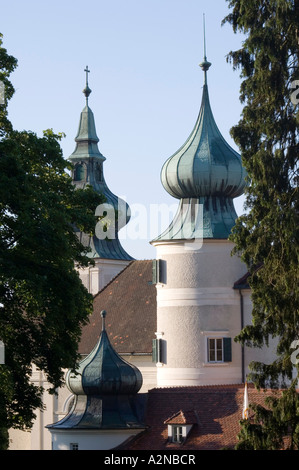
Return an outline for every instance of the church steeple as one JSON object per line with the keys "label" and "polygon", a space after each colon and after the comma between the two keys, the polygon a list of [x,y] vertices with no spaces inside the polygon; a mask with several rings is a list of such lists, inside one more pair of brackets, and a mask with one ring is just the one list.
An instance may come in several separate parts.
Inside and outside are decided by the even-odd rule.
{"label": "church steeple", "polygon": [[98,147],[99,139],[97,135],[94,116],[89,104],[89,98],[91,91],[88,80],[89,69],[87,65],[84,70],[86,74],[86,83],[83,92],[86,100],[86,104],[80,115],[78,130],[75,140],[76,146],[74,151],[69,158],[73,166],[72,177],[74,185],[78,188],[83,188],[89,185],[93,187],[95,191],[105,196],[106,204],[111,208],[115,218],[115,229],[114,238],[106,239],[100,239],[96,235],[92,237],[83,233],[78,234],[83,245],[87,245],[91,248],[90,257],[95,258],[129,261],[133,259],[123,248],[118,238],[118,231],[130,221],[130,212],[129,207],[126,203],[111,192],[105,181],[103,164],[106,159],[100,152]]}
{"label": "church steeple", "polygon": [[[74,151],[70,157],[70,159],[75,165],[79,160],[97,158],[100,163],[106,160],[104,156],[100,152],[98,148],[99,139],[97,135],[94,116],[93,113],[88,104],[88,99],[92,91],[89,87],[88,82],[88,73],[91,73],[87,66],[85,70],[86,74],[86,85],[83,91],[86,101],[86,105],[82,111],[80,115],[80,119],[79,124],[77,135],[75,139],[76,147]],[[75,176],[75,181],[79,180]],[[88,182],[92,184],[92,180]]]}

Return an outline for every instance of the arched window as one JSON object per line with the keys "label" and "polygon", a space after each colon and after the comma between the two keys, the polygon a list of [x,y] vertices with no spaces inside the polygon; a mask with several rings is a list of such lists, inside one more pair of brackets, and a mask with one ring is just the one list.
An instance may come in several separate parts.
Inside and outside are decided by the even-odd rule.
{"label": "arched window", "polygon": [[74,175],[74,180],[77,181],[83,181],[85,180],[85,176],[86,170],[85,165],[81,163],[80,163],[75,166]]}
{"label": "arched window", "polygon": [[99,182],[103,182],[103,171],[102,164],[98,163],[96,166],[96,172],[95,170],[96,176],[96,180]]}

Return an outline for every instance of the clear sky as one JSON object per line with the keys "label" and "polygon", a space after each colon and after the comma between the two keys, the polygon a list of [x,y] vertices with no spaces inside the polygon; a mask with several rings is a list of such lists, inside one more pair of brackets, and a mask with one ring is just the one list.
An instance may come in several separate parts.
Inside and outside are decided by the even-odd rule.
{"label": "clear sky", "polygon": [[[85,85],[85,66],[90,67],[89,84],[92,91],[88,102],[95,116],[100,151],[106,158],[104,169],[105,180],[112,192],[126,200],[132,209],[131,221],[121,236],[123,245],[132,256],[138,259],[149,259],[155,257],[155,249],[148,243],[166,228],[171,220],[156,221],[155,216],[157,207],[164,204],[172,208],[179,203],[169,196],[161,185],[160,174],[163,163],[183,144],[193,128],[200,108],[203,79],[203,73],[198,64],[203,60],[203,15],[205,13],[207,56],[212,65],[208,73],[210,99],[214,116],[220,130],[227,141],[234,149],[238,150],[229,133],[230,128],[239,121],[242,106],[239,101],[240,76],[226,60],[227,53],[241,46],[242,37],[233,33],[230,24],[221,26],[222,19],[228,14],[228,3],[224,0],[92,0],[85,2],[75,0],[53,0],[49,2],[38,0],[13,0],[0,3],[0,31],[3,35],[3,45],[9,53],[18,59],[18,68],[10,78],[17,92],[9,105],[9,116],[15,128],[30,130],[42,136],[42,131],[49,128],[67,134],[62,143],[64,157],[68,158],[74,149],[80,113],[86,103],[82,91]],[[243,197],[234,204],[239,215],[243,210]],[[138,228],[139,220],[144,226]]]}

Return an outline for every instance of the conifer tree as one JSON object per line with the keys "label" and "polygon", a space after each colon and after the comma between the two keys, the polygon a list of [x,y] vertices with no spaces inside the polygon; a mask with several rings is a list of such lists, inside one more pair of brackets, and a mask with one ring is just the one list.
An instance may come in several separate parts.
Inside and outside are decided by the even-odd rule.
{"label": "conifer tree", "polygon": [[81,282],[76,267],[89,266],[88,249],[81,244],[74,231],[75,227],[87,233],[93,233],[96,225],[95,208],[105,200],[90,188],[76,191],[68,171],[71,167],[63,157],[60,145],[61,136],[48,129],[41,138],[32,132],[14,130],[7,113],[8,100],[13,96],[13,87],[9,79],[18,62],[2,46],[2,40],[0,35],[0,80],[4,87],[0,109],[0,330],[0,338],[5,348],[5,361],[0,366],[0,449],[8,448],[8,429],[13,428],[31,428],[35,415],[35,409],[43,407],[42,397],[43,389],[32,382],[31,377],[33,365],[45,375],[51,392],[63,384],[64,368],[75,368],[78,360],[78,345],[81,335],[81,330],[92,310],[93,299]]}
{"label": "conifer tree", "polygon": [[[299,361],[294,360],[294,349],[299,339],[299,296],[298,267],[299,249],[298,245],[299,225],[298,183],[299,77],[299,0],[228,0],[230,12],[223,22],[232,24],[234,32],[241,32],[245,37],[241,49],[230,53],[228,57],[235,69],[240,69],[242,80],[239,98],[244,105],[241,119],[231,132],[240,149],[243,163],[248,173],[248,186],[246,190],[246,213],[238,219],[231,238],[236,244],[235,251],[240,253],[249,270],[253,304],[252,323],[243,329],[236,339],[247,345],[257,347],[267,344],[272,337],[277,341],[276,359],[270,364],[252,363],[250,377],[257,387],[288,387],[288,393],[283,394],[279,401],[271,402],[268,410],[258,411],[255,424],[246,421],[241,437],[247,446],[272,448],[270,441],[266,439],[267,429],[276,429],[274,441],[278,447],[282,444],[281,436],[295,426],[290,445],[298,448],[298,434],[299,418],[298,395],[295,389],[298,384]],[[285,425],[291,421],[293,426]]]}

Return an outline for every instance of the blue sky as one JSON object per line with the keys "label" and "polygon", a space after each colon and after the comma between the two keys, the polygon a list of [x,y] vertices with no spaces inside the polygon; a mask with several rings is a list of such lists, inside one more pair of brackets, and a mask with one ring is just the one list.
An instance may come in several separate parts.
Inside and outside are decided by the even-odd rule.
{"label": "blue sky", "polygon": [[[89,104],[95,116],[100,151],[106,158],[104,173],[107,184],[114,193],[127,201],[132,210],[132,219],[125,232],[120,234],[123,245],[132,256],[138,259],[155,258],[155,250],[148,242],[168,226],[168,219],[152,225],[152,207],[163,204],[173,207],[178,203],[165,192],[160,181],[160,172],[163,164],[184,142],[193,128],[200,108],[203,79],[203,73],[198,65],[203,59],[203,14],[205,14],[206,28],[207,56],[212,65],[208,75],[209,92],[214,117],[223,135],[233,148],[237,149],[229,134],[230,128],[239,121],[242,106],[239,101],[240,76],[226,61],[227,54],[241,46],[242,37],[233,33],[230,25],[221,26],[222,19],[229,13],[226,0],[91,0],[85,4],[80,0],[55,0],[48,2],[34,0],[2,2],[0,31],[3,35],[3,44],[9,53],[18,59],[18,69],[10,76],[16,92],[9,106],[9,116],[15,128],[30,130],[41,136],[44,129],[51,128],[56,132],[64,132],[66,137],[62,142],[64,157],[68,158],[74,149],[80,113],[86,103],[82,91],[85,85],[84,66],[90,67],[89,85],[92,90]],[[138,224],[143,206],[147,213],[146,230],[138,231]],[[239,198],[235,204],[238,214],[242,214],[243,198]]]}

